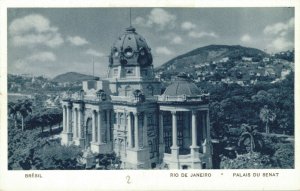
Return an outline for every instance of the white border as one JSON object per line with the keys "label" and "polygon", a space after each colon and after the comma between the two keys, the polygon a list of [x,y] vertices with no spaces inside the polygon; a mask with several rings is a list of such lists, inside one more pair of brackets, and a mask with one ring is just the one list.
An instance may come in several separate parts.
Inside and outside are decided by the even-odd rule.
{"label": "white border", "polygon": [[[283,170],[279,169],[265,170],[194,170],[190,171],[164,170],[159,171],[149,170],[138,170],[134,171],[130,170],[112,171],[61,171],[57,170],[49,171],[7,171],[7,164],[7,77],[7,8],[28,7],[130,7],[295,7],[295,42],[299,42],[299,15],[300,1],[274,0],[251,0],[247,1],[239,0],[204,0],[200,1],[184,0],[167,0],[163,1],[155,0],[148,1],[126,0],[107,0],[103,1],[89,0],[30,0],[4,0],[0,0],[0,106],[0,190],[160,190],[164,189],[173,190],[275,190],[300,190],[299,151],[299,121],[298,112],[300,87],[299,84],[299,43],[295,44],[295,124],[295,169],[291,170]],[[278,172],[280,177],[262,178],[264,177],[257,178],[253,177],[249,178],[232,178],[232,172],[251,173]],[[212,177],[192,178],[170,178],[170,172],[175,173],[189,173],[194,172],[211,173]],[[43,179],[29,179],[24,177],[26,173],[31,173],[35,172],[42,175]],[[127,184],[126,177],[128,174],[131,178],[131,184]]]}

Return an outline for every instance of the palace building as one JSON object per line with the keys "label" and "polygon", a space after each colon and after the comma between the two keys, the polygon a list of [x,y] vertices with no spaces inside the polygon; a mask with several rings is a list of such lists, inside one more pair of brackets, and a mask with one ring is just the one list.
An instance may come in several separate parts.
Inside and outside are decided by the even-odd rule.
{"label": "palace building", "polygon": [[195,169],[212,168],[212,151],[210,133],[209,104],[209,95],[201,92],[196,85],[191,82],[186,75],[182,74],[177,76],[173,83],[162,92],[160,83],[155,77],[153,67],[153,60],[150,48],[143,37],[136,32],[135,28],[129,27],[122,35],[117,38],[112,47],[109,60],[107,79],[84,81],[82,90],[74,94],[70,94],[62,100],[63,114],[63,130],[61,134],[62,144],[67,145],[78,145],[84,149],[88,149],[94,154],[115,152],[121,159],[123,169],[150,169],[156,167],[163,167],[169,169]]}

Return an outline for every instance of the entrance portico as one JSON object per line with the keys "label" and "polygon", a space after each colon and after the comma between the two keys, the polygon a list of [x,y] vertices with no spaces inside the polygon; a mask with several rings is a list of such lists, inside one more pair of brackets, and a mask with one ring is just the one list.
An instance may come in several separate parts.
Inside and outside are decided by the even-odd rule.
{"label": "entrance portico", "polygon": [[160,131],[162,134],[160,137],[160,144],[165,146],[163,150],[160,146],[160,153],[163,153],[163,162],[171,169],[193,168],[192,169],[210,168],[211,166],[210,126],[209,117],[208,94],[204,94],[190,81],[188,79],[186,75],[179,75],[176,81],[167,87],[163,95],[158,96],[159,109],[160,115]]}
{"label": "entrance portico", "polygon": [[[160,106],[161,118],[160,129],[163,133],[164,137],[159,138],[164,140],[162,144],[166,145],[164,153],[163,161],[168,165],[170,169],[181,169],[183,165],[195,169],[199,169],[203,166],[207,166],[206,153],[210,148],[207,142],[210,142],[206,124],[209,124],[208,119],[205,115],[208,115],[208,108],[205,106],[198,107],[192,106],[191,107],[185,106]],[[165,126],[164,121],[164,116],[169,119],[171,114],[171,124]],[[170,144],[170,139],[165,135],[170,135],[164,131],[171,131],[171,147]]]}

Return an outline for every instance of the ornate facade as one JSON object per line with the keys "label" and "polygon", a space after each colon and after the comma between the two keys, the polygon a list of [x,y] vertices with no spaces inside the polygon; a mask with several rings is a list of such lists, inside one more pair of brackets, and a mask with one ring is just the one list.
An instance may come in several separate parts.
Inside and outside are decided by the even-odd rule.
{"label": "ornate facade", "polygon": [[150,169],[156,167],[162,167],[172,169],[192,169],[211,168],[212,164],[211,157],[211,148],[208,95],[201,92],[185,75],[180,75],[161,95],[161,84],[154,76],[151,51],[143,37],[137,33],[133,27],[129,27],[114,43],[111,50],[107,78],[102,80],[83,81],[83,90],[75,94],[70,95],[62,101],[63,113],[63,121],[62,144],[69,145],[73,144],[81,146],[83,149],[90,148],[93,153],[109,153],[114,152],[121,158],[123,169]]}

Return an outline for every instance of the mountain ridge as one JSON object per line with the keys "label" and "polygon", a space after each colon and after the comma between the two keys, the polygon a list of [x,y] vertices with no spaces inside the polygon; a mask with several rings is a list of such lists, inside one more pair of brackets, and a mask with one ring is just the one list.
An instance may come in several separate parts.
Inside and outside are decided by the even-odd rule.
{"label": "mountain ridge", "polygon": [[57,82],[79,82],[87,80],[99,79],[100,78],[90,75],[83,74],[76,72],[68,72],[66,73],[65,73],[58,75],[52,79],[52,81]]}
{"label": "mountain ridge", "polygon": [[263,57],[265,56],[269,56],[268,54],[261,50],[255,48],[240,46],[242,45],[219,45],[213,44],[206,46],[197,48],[180,55],[168,61],[160,66],[156,68],[156,71],[163,70],[167,67],[171,66],[172,65],[181,65],[179,64],[189,65],[193,64],[193,65],[205,62],[211,62],[219,60],[223,58],[227,57],[230,59],[237,59],[243,57],[255,57],[259,56]]}

